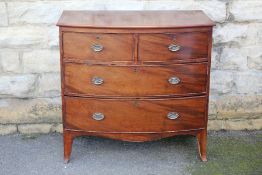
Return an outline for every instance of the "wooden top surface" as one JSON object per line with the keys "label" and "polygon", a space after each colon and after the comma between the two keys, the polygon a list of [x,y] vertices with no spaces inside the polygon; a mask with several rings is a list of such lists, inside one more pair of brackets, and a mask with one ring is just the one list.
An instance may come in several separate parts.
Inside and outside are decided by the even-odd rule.
{"label": "wooden top surface", "polygon": [[57,24],[57,26],[70,27],[77,27],[100,28],[173,28],[194,27],[211,26],[215,25],[213,21],[204,14],[203,11],[197,10],[192,11],[64,11]]}

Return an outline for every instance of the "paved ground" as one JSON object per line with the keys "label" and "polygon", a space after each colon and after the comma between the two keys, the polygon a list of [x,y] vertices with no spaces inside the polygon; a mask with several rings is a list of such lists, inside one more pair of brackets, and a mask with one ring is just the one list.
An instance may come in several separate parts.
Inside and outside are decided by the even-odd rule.
{"label": "paved ground", "polygon": [[0,136],[0,175],[96,175],[183,175],[192,174],[207,175],[225,174],[262,175],[262,131],[255,132],[209,132],[208,147],[208,162],[204,163],[200,161],[197,155],[196,143],[195,138],[190,136],[176,137],[153,142],[139,143],[131,143],[91,137],[77,138],[74,143],[71,161],[69,164],[64,164],[62,156],[63,154],[62,136],[58,134],[31,136],[18,135],[4,136]]}

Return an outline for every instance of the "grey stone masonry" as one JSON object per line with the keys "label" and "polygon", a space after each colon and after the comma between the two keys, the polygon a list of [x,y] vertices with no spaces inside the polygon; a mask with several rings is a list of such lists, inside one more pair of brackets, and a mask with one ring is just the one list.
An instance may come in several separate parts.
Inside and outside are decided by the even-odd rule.
{"label": "grey stone masonry", "polygon": [[213,130],[240,130],[244,129],[251,130],[262,129],[262,5],[262,0],[256,0],[151,0],[108,0],[25,0],[0,0],[0,134],[10,134],[18,132],[26,134],[35,133],[62,132],[61,117],[60,76],[59,44],[58,39],[58,29],[55,25],[63,10],[203,10],[210,18],[216,22],[213,33],[213,43],[209,116],[208,129]]}

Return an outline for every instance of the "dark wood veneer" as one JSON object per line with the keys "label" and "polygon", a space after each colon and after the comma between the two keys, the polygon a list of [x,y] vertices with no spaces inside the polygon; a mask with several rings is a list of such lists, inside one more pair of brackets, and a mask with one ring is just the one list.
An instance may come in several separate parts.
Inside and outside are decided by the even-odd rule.
{"label": "dark wood veneer", "polygon": [[[144,133],[167,132],[185,130],[201,129],[204,128],[204,122],[206,103],[205,97],[166,99],[132,99],[91,99],[67,97],[65,99],[66,107],[66,116],[65,120],[66,128],[71,129],[87,131],[107,132],[112,133]],[[99,121],[93,120],[92,115],[96,112],[104,113],[105,117],[103,120]],[[168,112],[179,112],[179,117],[175,120],[171,120],[167,118]]]}
{"label": "dark wood veneer", "polygon": [[[205,32],[198,32],[184,33],[176,33],[154,34],[141,34],[139,37],[139,60],[144,61],[160,61],[164,62],[168,61],[189,59],[206,58],[208,51],[208,34]],[[181,46],[180,50],[176,52],[172,52],[167,48],[171,44],[177,44]]]}
{"label": "dark wood veneer", "polygon": [[[64,66],[65,72],[65,94],[71,94],[69,93],[99,96],[133,96],[137,97],[150,96],[173,95],[180,95],[206,93],[207,69],[207,63],[189,64],[180,64],[164,66],[108,66],[86,65],[69,63]],[[100,85],[94,85],[91,81],[93,77],[103,77],[104,83]],[[168,79],[173,76],[175,76],[179,78],[181,82],[177,85],[169,84]]]}
{"label": "dark wood veneer", "polygon": [[[201,160],[206,161],[206,146],[208,111],[209,89],[213,22],[201,11],[64,11],[57,25],[60,27],[61,86],[64,138],[64,156],[65,162],[69,161],[72,148],[73,139],[78,136],[86,135],[103,137],[126,141],[138,142],[155,140],[171,136],[189,134],[197,137]],[[181,81],[177,84],[170,84],[168,80],[171,76],[177,76]],[[95,77],[103,78],[103,83],[95,86],[91,80]],[[92,117],[94,113],[102,113],[105,118],[101,120],[96,120]],[[178,50],[172,51],[168,48],[171,44],[180,45]],[[176,120],[166,117],[172,112],[171,118],[175,116]]]}
{"label": "dark wood veneer", "polygon": [[[89,60],[112,61],[133,61],[133,45],[134,40],[132,34],[104,34],[96,33],[98,34],[82,33],[66,32],[63,34],[64,58],[79,59]],[[100,52],[94,52],[91,47],[95,44],[101,44],[105,48]]]}
{"label": "dark wood veneer", "polygon": [[157,28],[155,29],[164,28],[177,28],[198,27],[213,26],[214,22],[207,17],[201,10],[187,11],[173,11],[164,10],[160,11],[64,11],[62,15],[57,24],[58,26],[69,27],[99,28],[105,28],[109,29],[113,28],[124,28],[128,29],[145,28]]}

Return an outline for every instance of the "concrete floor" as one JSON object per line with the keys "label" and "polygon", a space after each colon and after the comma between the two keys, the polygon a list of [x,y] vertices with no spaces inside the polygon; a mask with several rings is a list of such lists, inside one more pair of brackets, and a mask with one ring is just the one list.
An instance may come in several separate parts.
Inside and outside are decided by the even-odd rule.
{"label": "concrete floor", "polygon": [[262,175],[262,131],[250,132],[245,132],[209,132],[208,147],[208,163],[200,162],[197,151],[197,147],[195,138],[190,136],[181,136],[165,139],[159,141],[140,143],[131,143],[99,138],[83,137],[75,139],[70,164],[63,164],[63,152],[62,135],[58,134],[25,136],[25,135],[0,136],[0,175],[162,175],[213,174],[258,174]]}

